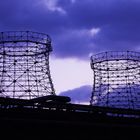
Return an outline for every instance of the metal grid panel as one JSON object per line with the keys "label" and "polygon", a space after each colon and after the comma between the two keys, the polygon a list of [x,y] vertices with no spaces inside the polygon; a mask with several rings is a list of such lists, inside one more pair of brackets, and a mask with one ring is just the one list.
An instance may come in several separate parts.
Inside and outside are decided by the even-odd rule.
{"label": "metal grid panel", "polygon": [[50,37],[47,35],[33,32],[25,31],[27,32],[22,31],[20,32],[4,32],[0,33],[0,96],[2,97],[6,97],[6,96],[14,98],[24,98],[29,99],[37,97],[44,96],[50,94],[55,94],[53,84],[51,78],[49,66],[49,54],[52,50]]}
{"label": "metal grid panel", "polygon": [[91,56],[91,67],[93,71],[93,90],[91,98],[91,104],[93,105],[111,107],[121,108],[136,109],[140,109],[140,52],[135,52],[128,51],[124,52],[106,52]]}

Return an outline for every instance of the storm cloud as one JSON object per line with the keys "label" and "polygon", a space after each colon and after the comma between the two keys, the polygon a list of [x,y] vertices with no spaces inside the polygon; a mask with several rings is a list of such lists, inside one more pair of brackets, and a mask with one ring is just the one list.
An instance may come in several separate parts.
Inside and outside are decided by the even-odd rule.
{"label": "storm cloud", "polygon": [[117,50],[132,50],[139,51],[140,41],[140,26],[140,1],[138,0],[101,0],[38,0],[2,0],[0,2],[0,31],[11,30],[31,30],[45,33],[50,35],[52,39],[52,44],[54,49],[53,53],[55,57],[64,58],[72,57],[80,59],[89,59],[89,55],[104,51]]}

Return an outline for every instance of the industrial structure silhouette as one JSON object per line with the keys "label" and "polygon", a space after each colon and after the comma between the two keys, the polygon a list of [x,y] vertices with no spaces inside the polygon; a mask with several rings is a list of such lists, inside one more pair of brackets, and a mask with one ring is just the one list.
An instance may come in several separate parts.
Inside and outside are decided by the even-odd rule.
{"label": "industrial structure silhouette", "polygon": [[1,74],[0,81],[1,81],[0,88],[0,96],[3,97],[7,96],[9,97],[23,99],[30,99],[42,96],[49,95],[54,95],[55,93],[50,74],[49,63],[49,55],[52,50],[51,41],[50,37],[48,35],[34,32],[24,31],[16,32],[13,31],[9,32],[4,32],[0,33],[0,70]]}
{"label": "industrial structure silhouette", "polygon": [[[140,74],[140,54],[136,52],[108,52],[95,55],[91,57],[91,67],[93,70],[94,75],[93,80],[93,91],[91,97],[91,105],[82,105],[70,103],[70,98],[66,96],[56,96],[50,73],[49,62],[49,55],[52,50],[51,41],[50,37],[45,34],[27,31],[21,31],[17,32],[11,31],[13,32],[1,32],[0,35],[0,124],[0,128],[6,132],[12,132],[17,131],[19,135],[22,135],[23,129],[27,133],[31,134],[30,129],[34,130],[34,132],[31,136],[38,134],[46,134],[48,138],[58,138],[58,136],[63,137],[58,131],[60,130],[69,135],[69,138],[86,138],[94,135],[94,137],[102,138],[104,135],[97,135],[98,131],[106,135],[109,129],[114,136],[120,134],[126,134],[121,131],[125,128],[128,132],[134,129],[140,128],[140,96],[139,92]],[[107,135],[106,138],[112,138],[111,135]],[[54,132],[59,133],[54,136]],[[79,129],[80,133],[75,130]]]}
{"label": "industrial structure silhouette", "polygon": [[117,51],[119,52],[106,52],[94,55],[91,58],[91,67],[93,71],[93,90],[91,100],[91,104],[95,104],[98,106],[102,106],[119,108],[136,109],[140,109],[140,58],[140,53],[138,52],[126,51],[127,52],[121,51],[123,52]]}

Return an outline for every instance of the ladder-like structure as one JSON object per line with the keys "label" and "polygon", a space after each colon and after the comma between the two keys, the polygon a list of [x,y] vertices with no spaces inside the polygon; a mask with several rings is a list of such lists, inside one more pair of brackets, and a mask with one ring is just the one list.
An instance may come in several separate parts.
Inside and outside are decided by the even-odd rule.
{"label": "ladder-like structure", "polygon": [[48,35],[40,33],[28,31],[10,31],[8,32],[1,32],[0,35],[0,97],[6,97],[22,99],[31,99],[48,95],[55,95],[55,93],[50,73],[49,62],[49,55],[52,50],[51,41],[50,37]]}
{"label": "ladder-like structure", "polygon": [[123,52],[106,52],[91,56],[91,67],[93,71],[93,90],[91,98],[91,103],[92,105],[109,107],[133,109],[140,109],[140,53],[138,52],[127,51]]}

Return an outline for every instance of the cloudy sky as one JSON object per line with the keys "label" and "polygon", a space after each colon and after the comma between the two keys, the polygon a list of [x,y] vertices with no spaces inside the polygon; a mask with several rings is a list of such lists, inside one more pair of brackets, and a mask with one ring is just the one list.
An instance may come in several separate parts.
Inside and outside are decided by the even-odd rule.
{"label": "cloudy sky", "polygon": [[92,85],[92,72],[90,66],[90,56],[97,53],[106,51],[131,50],[139,51],[140,47],[140,0],[0,0],[0,31],[21,30],[28,30],[40,32],[45,33],[50,35],[52,39],[53,52],[51,54],[51,59],[50,63],[51,67],[51,72],[56,92],[56,94],[60,94],[62,92],[66,94],[66,96],[68,92],[70,96],[71,93],[75,94],[78,93],[80,97],[79,91],[83,90],[86,94],[86,91],[89,93],[91,89],[90,85]]}

